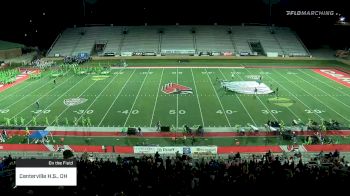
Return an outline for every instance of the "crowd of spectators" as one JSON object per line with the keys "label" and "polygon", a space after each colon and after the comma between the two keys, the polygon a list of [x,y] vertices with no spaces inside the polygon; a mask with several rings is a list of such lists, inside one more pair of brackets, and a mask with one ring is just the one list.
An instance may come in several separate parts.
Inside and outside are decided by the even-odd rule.
{"label": "crowd of spectators", "polygon": [[40,58],[34,60],[29,64],[32,66],[37,67],[41,69],[44,69],[52,67],[54,65],[54,61],[45,60],[41,59],[38,59]]}
{"label": "crowd of spectators", "polygon": [[86,62],[92,59],[91,58],[88,54],[83,54],[85,53],[74,56],[66,56],[64,59],[64,63],[66,64],[70,64],[74,63],[81,64]]}
{"label": "crowd of spectators", "polygon": [[[115,161],[89,160],[86,156],[82,156],[77,162],[78,174],[78,186],[74,187],[18,187],[14,188],[15,178],[14,174],[3,175],[0,179],[0,192],[6,193],[0,195],[82,195],[86,196],[91,195],[96,196],[109,195],[113,196],[124,195],[162,195],[166,196],[205,195],[233,195],[257,193],[264,195],[284,195],[291,192],[295,195],[328,191],[335,193],[350,182],[350,168],[347,162],[336,152],[327,154],[321,153],[309,163],[303,163],[300,158],[292,157],[276,156],[269,152],[262,156],[254,155],[244,158],[238,153],[225,159],[219,158],[206,158],[194,159],[185,155],[177,155],[173,157],[162,157],[157,153],[153,156],[143,156],[139,158],[131,157],[119,157]],[[12,170],[16,161],[9,156],[3,160],[0,169],[5,170]]]}

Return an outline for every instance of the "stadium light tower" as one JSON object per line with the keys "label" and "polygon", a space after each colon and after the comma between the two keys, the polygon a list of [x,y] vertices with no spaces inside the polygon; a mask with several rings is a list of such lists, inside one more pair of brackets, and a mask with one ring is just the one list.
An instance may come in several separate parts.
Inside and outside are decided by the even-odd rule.
{"label": "stadium light tower", "polygon": [[273,4],[276,4],[280,2],[280,0],[263,0],[264,3],[268,5],[268,25],[271,26],[272,22],[272,9],[271,9]]}
{"label": "stadium light tower", "polygon": [[86,11],[85,6],[85,0],[82,0],[83,8],[83,16],[85,20],[85,15]]}

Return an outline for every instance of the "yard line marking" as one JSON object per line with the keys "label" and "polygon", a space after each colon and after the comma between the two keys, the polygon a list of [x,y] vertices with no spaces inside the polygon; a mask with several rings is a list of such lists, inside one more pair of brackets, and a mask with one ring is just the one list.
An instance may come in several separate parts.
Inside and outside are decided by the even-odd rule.
{"label": "yard line marking", "polygon": [[[149,75],[151,74],[146,74],[145,78],[144,78],[140,88],[132,105],[131,109],[130,109],[127,117],[123,126],[124,127],[125,127],[130,116],[133,110],[135,104],[139,96],[139,92],[140,93],[145,82],[148,76]],[[150,67],[148,70],[149,73],[150,69]]]}
{"label": "yard line marking", "polygon": [[[64,93],[49,105],[43,110],[46,110],[52,105],[55,103],[68,92],[77,85],[83,80],[88,77],[86,76],[80,80],[74,85],[72,87],[65,91],[65,93]],[[32,121],[31,119],[26,125],[26,126],[29,125],[30,121],[31,123]],[[36,117],[37,117],[42,113],[40,113],[35,116]]]}
{"label": "yard line marking", "polygon": [[[306,80],[305,80],[302,78],[298,76],[295,76],[301,78],[302,80],[311,85],[314,87],[315,87],[323,92],[327,95],[331,97],[331,98],[347,107],[350,108],[350,106],[337,99],[333,96],[332,96],[326,92],[314,85],[310,83]],[[323,95],[319,95],[317,96],[321,96]]]}
{"label": "yard line marking", "polygon": [[312,96],[309,92],[305,91],[302,87],[301,89],[300,86],[296,85],[291,82],[290,81],[289,79],[285,77],[281,74],[279,74],[279,73],[275,71],[276,73],[280,75],[294,85],[297,86],[297,87],[305,92],[315,99],[323,105],[331,110],[340,116],[344,119],[348,121],[349,123],[350,121],[350,119],[348,119],[342,115],[340,114],[336,111],[330,107],[329,108],[328,104],[325,104],[315,96]]}
{"label": "yard line marking", "polygon": [[194,78],[193,69],[191,69],[191,72],[195,88],[195,93],[197,98],[197,102],[199,107],[202,123],[203,128],[205,126],[203,116],[201,107],[198,95],[197,90],[196,82]]}
{"label": "yard line marking", "polygon": [[[178,130],[179,125],[178,127],[178,119],[179,115],[178,117],[179,113],[179,94],[176,95],[177,99],[177,103],[176,116],[176,127]],[[179,83],[178,80],[178,74],[179,76],[178,71],[178,67],[176,72],[177,74],[176,73],[177,77],[177,85]]]}
{"label": "yard line marking", "polygon": [[[93,86],[97,81],[98,80],[95,81],[81,93],[78,97],[82,96],[85,92]],[[71,106],[69,106],[65,108],[63,112],[61,112],[59,116],[56,117],[58,118],[68,110]],[[50,124],[50,125],[54,123],[54,122],[53,120]]]}
{"label": "yard line marking", "polygon": [[205,75],[207,75],[212,86],[218,100],[222,110],[224,114],[229,126],[232,127],[226,114],[225,110],[219,97],[215,88],[213,84],[206,68],[205,69],[207,74]]}
{"label": "yard line marking", "polygon": [[[301,72],[304,74],[305,74],[317,80],[322,83],[327,85],[328,86],[341,93],[342,94],[343,94],[342,96],[345,96],[350,97],[350,95],[345,93],[342,91],[336,88],[335,88],[332,86],[324,82],[316,77],[315,77],[311,75],[306,72],[299,70]],[[327,93],[326,94],[331,96],[331,97],[333,96]],[[342,95],[335,95],[337,96],[341,96]],[[321,90],[324,92],[326,91]]]}
{"label": "yard line marking", "polygon": [[161,82],[163,77],[164,69],[162,69],[162,71],[158,86],[158,92],[156,96],[155,103],[154,101],[154,106],[151,119],[150,126],[148,127],[152,127],[154,116],[155,111],[157,103],[158,97],[160,92],[161,86]]}
{"label": "yard line marking", "polygon": [[[271,115],[277,122],[278,120],[276,117],[270,110],[263,102],[259,97],[260,96],[255,95],[263,106],[264,106]],[[247,70],[249,74],[253,74],[247,69],[245,70]],[[240,75],[238,77],[242,79]]]}
{"label": "yard line marking", "polygon": [[89,108],[85,109],[85,110],[77,120],[78,122],[83,116],[91,107],[101,95],[107,88],[115,79],[115,77],[116,79],[118,75],[121,75],[119,74],[115,74],[115,76],[113,78],[103,89],[95,98],[92,103],[87,107]]}
{"label": "yard line marking", "polygon": [[135,73],[136,69],[134,69],[133,73],[132,73],[124,84],[123,86],[116,97],[115,98],[114,100],[105,114],[101,120],[98,125],[98,127],[100,126],[107,115],[118,98],[121,94],[121,93],[125,87],[126,85],[129,81],[133,75]]}
{"label": "yard line marking", "polygon": [[[46,84],[42,86],[27,94],[20,99],[6,107],[6,109],[10,108],[13,104],[14,105],[26,97],[40,89],[52,83],[46,83]],[[67,80],[60,84],[59,86],[68,81],[68,78]],[[49,92],[44,95],[45,96],[54,89],[51,89]],[[41,99],[40,97],[39,100]]]}
{"label": "yard line marking", "polygon": [[[32,106],[34,105],[30,104],[22,110],[11,118],[12,119],[17,116],[28,108],[30,107],[34,107]],[[52,91],[56,89],[57,88],[54,88],[52,89],[43,96],[42,96],[37,100],[40,100],[47,95]],[[66,81],[61,83],[59,86],[60,86],[69,80],[68,78]],[[18,101],[12,104],[12,105],[18,102]],[[22,99],[26,97],[25,95]],[[40,89],[41,87],[37,89],[37,90]],[[72,76],[70,78],[74,76],[72,74]],[[36,90],[32,91],[35,92]],[[44,86],[46,86],[45,84]]]}
{"label": "yard line marking", "polygon": [[[289,90],[282,85],[276,80],[275,80],[270,76],[267,75],[267,77],[271,78],[271,80],[275,82],[289,93],[290,93],[290,95],[294,96],[297,100],[301,102],[304,106],[311,110],[312,109],[308,106],[298,98],[297,99],[297,94],[296,96],[292,94]],[[287,109],[298,119],[302,119],[294,113],[288,106]],[[317,113],[313,113],[316,115],[321,118],[323,118]]]}
{"label": "yard line marking", "polygon": [[[38,83],[40,80],[41,79],[37,80],[36,81],[31,83],[29,82],[25,85],[21,86],[13,92],[8,95],[4,97],[0,100],[0,103],[4,101],[6,99],[12,96],[20,96],[20,95],[16,95],[17,92],[22,90],[25,89],[31,85]],[[44,76],[42,79],[45,77],[46,77],[48,76]],[[23,96],[24,96],[26,95],[21,95]]]}
{"label": "yard line marking", "polygon": [[[256,122],[254,120],[247,109],[246,108],[242,101],[241,100],[237,95],[238,94],[235,94],[241,104],[248,115],[252,121],[255,126],[257,126]],[[222,75],[225,79],[226,81],[226,78],[221,69],[219,67],[219,70]]]}

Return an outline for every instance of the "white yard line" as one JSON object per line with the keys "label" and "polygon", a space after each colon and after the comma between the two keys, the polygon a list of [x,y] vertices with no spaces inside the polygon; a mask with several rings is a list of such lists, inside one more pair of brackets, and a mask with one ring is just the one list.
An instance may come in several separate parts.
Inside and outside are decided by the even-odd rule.
{"label": "white yard line", "polygon": [[[238,99],[240,103],[243,107],[246,112],[255,126],[257,126],[256,122],[254,120],[247,109],[246,108],[242,101],[240,99],[237,95],[238,94],[235,94]],[[220,68],[219,69],[219,70],[222,75],[225,79],[226,80],[227,79],[223,73],[222,72]]]}
{"label": "white yard line", "polygon": [[[32,103],[30,104],[26,107],[11,118],[12,119],[20,114],[28,108],[31,107],[33,107],[33,104]],[[57,87],[56,87],[52,89],[45,94],[41,96],[38,100],[40,100],[47,95],[52,91],[56,89]],[[70,80],[68,79],[59,85],[58,84],[58,88],[60,86],[66,82]],[[41,87],[37,89],[33,91],[32,92],[32,93],[41,88],[43,87]],[[27,94],[27,95],[20,99],[20,100],[24,98],[30,94]],[[17,103],[19,101],[14,102],[16,103],[10,104],[12,105]],[[73,77],[73,76],[74,75],[70,76]],[[45,86],[48,84],[44,85]]]}
{"label": "white yard line", "polygon": [[[134,106],[135,105],[137,100],[139,96],[139,92],[140,93],[145,82],[148,76],[149,75],[151,74],[146,74],[146,77],[144,78],[140,88],[132,105],[131,109],[130,109],[127,117],[123,126],[124,127],[125,127],[130,116],[133,110]],[[148,69],[147,73],[151,70],[149,69]]]}
{"label": "white yard line", "polygon": [[[4,101],[6,99],[12,96],[16,96],[16,94],[18,91],[22,91],[21,90],[26,88],[39,82],[40,80],[41,79],[37,80],[36,81],[31,83],[27,83],[27,85],[24,85],[17,89],[13,92],[12,92],[8,95],[4,97],[0,100],[0,103]],[[29,80],[29,79],[30,78],[26,79]],[[14,87],[17,85],[13,86]],[[23,82],[25,82],[24,80]]]}
{"label": "white yard line", "polygon": [[[177,100],[177,104],[176,108],[177,106],[176,111],[176,128],[178,131],[179,125],[178,127],[179,122],[178,117],[179,119],[179,94],[176,95]],[[177,85],[179,83],[178,78],[178,74],[179,76],[178,72],[178,68],[176,69],[177,81]]]}
{"label": "white yard line", "polygon": [[226,114],[225,110],[219,97],[215,88],[213,84],[206,68],[205,67],[206,74],[207,72],[206,76],[207,75],[212,86],[218,100],[222,110],[228,123],[229,127],[232,127],[230,122]]}
{"label": "white yard line", "polygon": [[[46,110],[52,105],[57,102],[60,98],[67,94],[67,92],[68,92],[77,85],[83,80],[88,76],[86,76],[78,82],[67,90],[66,89],[65,93],[61,94],[58,98],[45,108],[44,110]],[[30,121],[31,123],[32,121],[31,119],[26,125],[26,126],[29,125]],[[35,116],[36,117],[37,117],[42,113],[40,113]]]}
{"label": "white yard line", "polygon": [[[259,97],[258,95],[255,95],[263,106],[264,106],[269,113],[269,115],[270,113],[272,117],[277,121],[279,120],[276,118],[276,117],[270,110],[263,102]],[[250,74],[252,73],[248,70],[250,69],[247,69],[248,73]],[[238,77],[242,79],[240,75]]]}
{"label": "white yard line", "polygon": [[151,121],[149,127],[152,127],[154,116],[155,111],[156,107],[159,94],[161,90],[161,83],[163,76],[164,70],[163,68],[161,75],[158,86],[158,90],[154,104],[154,106],[152,114]]}
{"label": "white yard line", "polygon": [[[97,80],[95,81],[81,93],[78,97],[79,99],[80,97],[81,96],[89,89],[97,82]],[[71,106],[67,106],[63,111],[64,112],[59,113],[61,114],[56,117],[58,118],[67,111],[70,107]],[[50,125],[54,123],[54,122],[53,120],[50,124]]]}
{"label": "white yard line", "polygon": [[99,96],[96,96],[92,103],[89,105],[87,109],[85,109],[85,110],[77,120],[78,122],[83,116],[91,107],[101,95],[109,86],[115,79],[116,77],[117,79],[118,74],[116,74],[113,78],[103,89],[98,95]]}
{"label": "white yard line", "polygon": [[297,85],[293,84],[293,82],[292,82],[287,78],[285,77],[281,74],[275,71],[276,73],[280,75],[294,85],[297,86],[297,87],[305,92],[315,99],[323,105],[331,110],[340,116],[344,119],[348,121],[349,123],[350,121],[350,119],[348,119],[342,115],[340,114],[336,111],[323,102],[316,97],[317,96],[313,96],[308,92],[304,90],[304,89]]}
{"label": "white yard line", "polygon": [[[317,76],[311,76],[313,75],[309,74],[303,70],[303,71],[299,69],[297,70],[304,74],[309,76],[309,77],[313,78],[326,85],[330,87],[344,95],[348,97],[350,97],[350,95],[346,93],[345,93],[342,91],[336,88],[331,85],[326,83],[327,82],[324,82],[316,77]],[[330,81],[334,81],[335,83],[335,81],[330,79]],[[337,84],[339,84],[338,82]]]}
{"label": "white yard line", "polygon": [[[324,82],[316,77],[311,75],[312,74],[309,74],[306,72],[299,69],[297,70],[300,71],[300,72],[309,76],[328,86],[334,89],[335,90],[336,90],[342,94],[346,96],[350,97],[350,94],[345,93],[342,91],[336,88],[331,85],[330,85],[325,82]],[[331,81],[333,81],[332,79]]]}
{"label": "white yard line", "polygon": [[197,89],[196,82],[194,78],[193,70],[191,68],[191,72],[195,88],[195,93],[197,98],[197,102],[199,107],[202,123],[203,128],[205,125],[202,111],[200,103],[198,94]]}
{"label": "white yard line", "polygon": [[126,86],[126,85],[133,75],[134,74],[136,70],[134,69],[133,73],[132,73],[122,87],[118,94],[115,98],[114,100],[108,109],[105,113],[105,114],[101,120],[98,125],[98,127],[100,126],[107,115],[116,101],[119,97],[121,93]]}
{"label": "white yard line", "polygon": [[[348,108],[350,108],[350,106],[341,101],[337,99],[333,96],[328,93],[315,85],[312,84],[306,80],[305,80],[302,78],[298,76],[295,76],[300,78],[301,78],[301,79],[309,84],[323,92],[327,95],[332,98],[338,102],[342,104]],[[325,84],[325,83],[321,81],[316,78],[318,81],[324,84]],[[339,90],[334,88],[333,86],[332,88],[340,92]],[[307,73],[306,75],[308,75]]]}
{"label": "white yard line", "polygon": [[[48,85],[53,85],[51,84],[53,83],[50,82],[46,83],[46,84],[42,86],[27,94],[20,99],[6,107],[5,109],[7,109],[11,107],[11,106],[16,104],[20,101],[33,93],[42,88]],[[41,95],[41,97],[45,96],[49,93],[55,89],[50,90],[48,93],[44,94],[46,95]],[[66,81],[65,81],[59,85],[58,86],[62,85],[63,84],[69,80],[68,78]],[[20,113],[23,111],[24,111],[23,109]],[[17,113],[15,116],[18,115]],[[71,78],[73,75],[70,77]],[[40,97],[39,100],[41,99]]]}
{"label": "white yard line", "polygon": [[[267,75],[265,75],[275,82],[289,93],[294,97],[301,103],[306,107],[311,110],[311,108],[302,101],[295,95],[282,85],[277,81],[275,80],[271,77]],[[287,109],[298,119],[302,119],[294,113],[291,109],[290,110],[288,106]],[[316,115],[321,119],[323,118],[317,113],[313,113]],[[263,70],[261,69],[260,69],[261,71]]]}

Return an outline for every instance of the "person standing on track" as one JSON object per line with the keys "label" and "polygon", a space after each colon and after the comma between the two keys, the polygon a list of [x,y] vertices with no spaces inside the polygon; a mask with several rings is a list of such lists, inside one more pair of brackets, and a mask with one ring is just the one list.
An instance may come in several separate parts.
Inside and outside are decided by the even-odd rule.
{"label": "person standing on track", "polygon": [[160,121],[158,121],[156,126],[157,128],[156,132],[157,131],[160,131],[161,129],[161,125]]}
{"label": "person standing on track", "polygon": [[142,128],[138,127],[138,131],[140,136],[142,136],[141,129]]}

